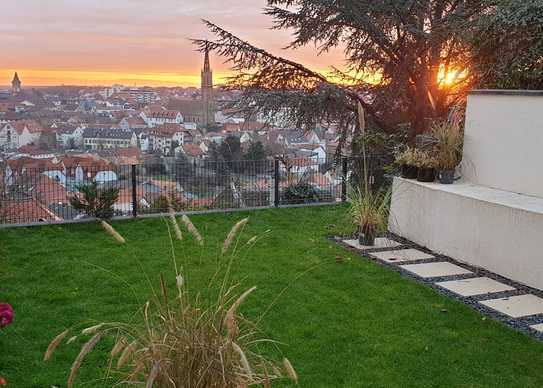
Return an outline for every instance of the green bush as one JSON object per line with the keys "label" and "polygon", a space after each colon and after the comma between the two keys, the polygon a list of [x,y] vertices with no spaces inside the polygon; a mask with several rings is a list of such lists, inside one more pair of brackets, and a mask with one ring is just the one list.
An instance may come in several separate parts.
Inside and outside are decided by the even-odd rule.
{"label": "green bush", "polygon": [[300,204],[314,202],[318,202],[320,198],[318,190],[313,186],[306,182],[298,182],[300,183],[292,184],[287,187],[283,193],[283,201],[289,204]]}

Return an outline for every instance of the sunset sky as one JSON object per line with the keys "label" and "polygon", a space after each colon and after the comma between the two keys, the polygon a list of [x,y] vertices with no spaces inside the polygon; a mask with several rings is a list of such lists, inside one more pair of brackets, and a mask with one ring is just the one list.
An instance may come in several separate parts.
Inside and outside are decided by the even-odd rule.
{"label": "sunset sky", "polygon": [[[202,59],[188,40],[190,38],[212,38],[199,20],[203,18],[215,22],[243,38],[277,53],[289,42],[289,32],[270,31],[272,20],[261,13],[266,0],[1,0],[0,45],[0,85],[6,85],[11,81],[14,71],[18,71],[23,84],[29,86],[69,84],[74,85],[109,85],[115,83],[143,86],[194,86],[199,84],[199,75]],[[337,52],[321,57],[315,57],[313,48],[280,53],[301,62],[316,70],[324,71],[332,64],[341,64],[341,55]],[[220,58],[212,58],[212,65],[217,79],[229,71]]]}

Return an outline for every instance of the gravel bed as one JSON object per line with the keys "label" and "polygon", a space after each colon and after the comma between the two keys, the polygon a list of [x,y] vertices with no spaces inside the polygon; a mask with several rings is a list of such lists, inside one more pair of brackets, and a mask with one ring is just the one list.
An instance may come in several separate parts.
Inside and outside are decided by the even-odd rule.
{"label": "gravel bed", "polygon": [[[480,301],[530,294],[543,298],[543,291],[528,286],[514,281],[479,267],[475,267],[429,250],[399,236],[390,233],[382,236],[392,239],[402,245],[396,247],[359,250],[345,243],[344,240],[351,240],[357,238],[352,236],[332,236],[328,239],[341,245],[350,251],[399,273],[405,277],[428,286],[440,293],[465,304],[478,311],[485,316],[503,323],[512,328],[539,340],[543,341],[543,334],[529,327],[532,325],[543,323],[543,314],[534,315],[520,318],[513,318],[498,312],[480,303]],[[515,288],[515,290],[465,297],[443,288],[435,283],[446,281],[466,279],[476,277],[486,277]],[[437,262],[443,261],[451,263],[472,271],[472,274],[468,274],[429,278],[423,278],[401,268],[400,266],[406,264],[415,264]],[[409,261],[405,262],[389,263],[372,256],[371,253],[394,250],[409,249],[410,247],[435,256],[435,259]]]}

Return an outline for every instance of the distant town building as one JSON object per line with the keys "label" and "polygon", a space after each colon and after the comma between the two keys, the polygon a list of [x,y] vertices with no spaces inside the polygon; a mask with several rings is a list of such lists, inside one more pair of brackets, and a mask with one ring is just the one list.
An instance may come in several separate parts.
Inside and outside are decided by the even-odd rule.
{"label": "distant town building", "polygon": [[214,106],[213,83],[213,76],[210,64],[209,55],[209,50],[206,48],[204,62],[204,66],[201,73],[201,91],[203,108],[203,125],[208,126],[214,124],[215,120]]}
{"label": "distant town building", "polygon": [[15,95],[19,94],[21,91],[21,86],[22,84],[18,76],[17,72],[15,72],[14,77],[12,81],[12,94]]}
{"label": "distant town building", "polygon": [[33,120],[18,120],[20,121],[10,122],[0,127],[0,147],[7,149],[16,149],[23,146],[31,144],[38,144],[44,130],[39,123]]}
{"label": "distant town building", "polygon": [[126,130],[110,128],[85,128],[83,133],[84,145],[86,150],[99,150],[115,148],[137,147],[138,143],[138,139],[136,133],[131,130]]}
{"label": "distant town building", "polygon": [[167,110],[163,108],[157,109],[153,108],[149,108],[141,112],[140,116],[145,122],[149,127],[154,127],[159,125],[168,124],[179,124],[183,123],[183,117],[179,111],[171,110]]}

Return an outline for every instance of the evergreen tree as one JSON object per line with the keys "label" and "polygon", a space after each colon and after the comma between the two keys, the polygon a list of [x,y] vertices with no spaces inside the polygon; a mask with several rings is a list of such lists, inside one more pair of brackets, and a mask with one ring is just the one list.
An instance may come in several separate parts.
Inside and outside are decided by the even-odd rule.
{"label": "evergreen tree", "polygon": [[[530,18],[529,10],[539,4],[541,0],[527,0],[531,5],[524,12],[520,1],[498,0],[269,0],[265,13],[275,18],[275,29],[293,31],[294,37],[289,47],[293,49],[315,44],[319,54],[335,48],[343,49],[346,65],[343,70],[332,68],[330,75],[316,72],[301,64],[273,54],[253,45],[210,22],[204,22],[216,36],[214,41],[194,40],[200,51],[211,50],[225,57],[231,63],[234,73],[226,87],[242,91],[241,98],[228,106],[248,115],[256,114],[271,118],[280,117],[298,128],[311,129],[322,123],[334,123],[341,131],[340,152],[342,145],[354,134],[349,132],[354,128],[356,136],[357,105],[361,104],[372,123],[387,131],[397,131],[399,124],[408,123],[411,137],[425,131],[432,120],[445,118],[451,107],[463,102],[468,91],[484,79],[484,72],[496,63],[500,55],[498,41],[494,38],[484,42],[494,58],[489,58],[487,51],[474,48],[474,38],[481,30],[478,21],[498,14],[505,4],[525,19]],[[507,69],[507,64],[517,62],[516,69],[529,68],[540,63],[541,51],[533,53],[519,51],[508,57],[500,68]],[[536,27],[542,23],[532,18],[529,38],[516,37],[519,42],[541,42]],[[512,30],[502,30],[501,43],[515,37]],[[475,66],[474,53],[481,53],[487,57],[478,59],[484,66]]]}

